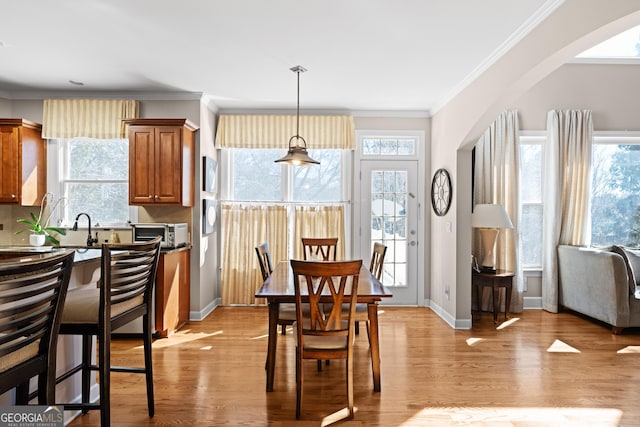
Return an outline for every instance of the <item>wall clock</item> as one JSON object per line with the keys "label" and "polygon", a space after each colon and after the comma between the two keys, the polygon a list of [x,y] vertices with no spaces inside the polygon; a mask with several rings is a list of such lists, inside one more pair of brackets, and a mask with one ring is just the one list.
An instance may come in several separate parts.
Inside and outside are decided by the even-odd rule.
{"label": "wall clock", "polygon": [[450,207],[452,199],[452,189],[450,177],[446,169],[441,168],[436,171],[432,180],[431,193],[431,201],[434,212],[439,216],[444,216],[448,211]]}

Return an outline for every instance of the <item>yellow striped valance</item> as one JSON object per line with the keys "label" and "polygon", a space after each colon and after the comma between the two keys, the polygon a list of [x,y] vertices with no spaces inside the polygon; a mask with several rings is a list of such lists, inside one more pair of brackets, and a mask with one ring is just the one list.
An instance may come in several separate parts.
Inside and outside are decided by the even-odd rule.
{"label": "yellow striped valance", "polygon": [[[218,123],[216,137],[216,147],[221,148],[287,148],[289,139],[296,134],[296,115],[220,115]],[[353,120],[352,116],[322,116],[302,115],[300,119],[300,136],[306,140],[309,149],[355,149],[355,136]]]}
{"label": "yellow striped valance", "polygon": [[122,138],[126,137],[126,130],[122,119],[137,118],[139,113],[139,103],[135,100],[109,100],[87,99],[48,99],[44,101],[42,132],[43,138],[48,139],[83,137],[101,139]]}

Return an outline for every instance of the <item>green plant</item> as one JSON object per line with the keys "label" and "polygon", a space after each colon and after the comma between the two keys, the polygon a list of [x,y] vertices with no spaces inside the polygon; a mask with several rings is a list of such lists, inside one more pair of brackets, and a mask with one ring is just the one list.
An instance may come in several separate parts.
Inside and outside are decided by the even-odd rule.
{"label": "green plant", "polygon": [[45,206],[50,203],[50,199],[54,198],[53,193],[46,193],[42,199],[39,215],[37,216],[32,212],[30,212],[31,219],[20,218],[16,222],[24,224],[29,228],[17,231],[16,234],[19,234],[25,231],[29,230],[33,233],[38,234],[44,234],[47,240],[56,245],[60,244],[59,240],[51,234],[52,231],[61,235],[66,235],[66,231],[58,227],[50,226],[49,224],[52,214],[62,201],[63,197],[54,203],[43,222],[43,217]]}

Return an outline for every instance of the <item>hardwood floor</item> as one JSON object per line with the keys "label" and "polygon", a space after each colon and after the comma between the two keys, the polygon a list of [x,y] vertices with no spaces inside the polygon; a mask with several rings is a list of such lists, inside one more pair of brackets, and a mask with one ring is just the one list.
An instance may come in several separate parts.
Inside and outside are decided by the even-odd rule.
{"label": "hardwood floor", "polygon": [[[630,329],[613,336],[607,326],[571,313],[552,314],[537,310],[511,315],[512,319],[496,328],[491,313],[474,314],[474,329],[467,331],[453,330],[427,308],[381,308],[380,328],[382,392],[373,393],[367,334],[357,336],[355,365],[355,418],[340,425],[352,426],[640,426],[640,329]],[[265,392],[265,361],[267,342],[267,309],[263,307],[221,307],[203,321],[190,323],[173,336],[155,341],[153,354],[157,413],[152,419],[147,416],[143,375],[112,373],[112,422],[114,426],[252,426],[327,425],[346,404],[343,361],[333,361],[318,374],[314,360],[305,365],[305,380],[301,422],[295,420],[295,371],[294,340],[290,332],[285,337],[279,335],[274,392]],[[119,338],[112,345],[113,365],[142,361],[141,342]],[[97,411],[75,418],[70,426],[99,426]]]}

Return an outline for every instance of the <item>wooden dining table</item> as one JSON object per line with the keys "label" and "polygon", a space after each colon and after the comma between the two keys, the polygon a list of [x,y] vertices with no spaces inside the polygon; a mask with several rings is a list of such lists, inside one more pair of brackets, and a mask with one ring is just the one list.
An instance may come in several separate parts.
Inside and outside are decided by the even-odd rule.
{"label": "wooden dining table", "polygon": [[[272,274],[267,279],[255,295],[256,298],[267,298],[269,310],[269,324],[266,375],[266,390],[269,392],[273,390],[278,332],[277,323],[280,303],[295,303],[295,296],[293,274],[289,261],[283,261],[278,263]],[[382,298],[389,298],[393,295],[386,290],[378,279],[372,276],[370,272],[363,264],[359,276],[357,303],[367,303],[368,308],[369,332],[374,391],[381,391],[379,337],[378,332],[378,304]],[[304,302],[304,290],[302,294]]]}

